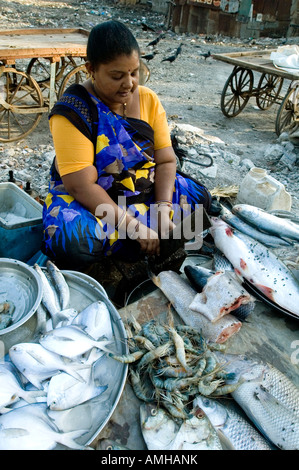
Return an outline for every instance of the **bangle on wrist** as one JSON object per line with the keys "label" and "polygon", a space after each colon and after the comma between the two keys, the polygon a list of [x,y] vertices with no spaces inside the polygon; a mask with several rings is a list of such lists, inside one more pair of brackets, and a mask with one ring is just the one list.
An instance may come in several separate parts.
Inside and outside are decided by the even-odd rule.
{"label": "bangle on wrist", "polygon": [[126,219],[126,214],[127,216],[126,210],[123,210],[123,212],[118,220],[118,222],[116,226],[116,230],[119,230],[121,226],[124,222]]}
{"label": "bangle on wrist", "polygon": [[172,208],[173,205],[171,201],[163,200],[159,200],[161,201],[157,201],[156,200],[155,205],[158,207],[162,205],[167,205],[167,206]]}

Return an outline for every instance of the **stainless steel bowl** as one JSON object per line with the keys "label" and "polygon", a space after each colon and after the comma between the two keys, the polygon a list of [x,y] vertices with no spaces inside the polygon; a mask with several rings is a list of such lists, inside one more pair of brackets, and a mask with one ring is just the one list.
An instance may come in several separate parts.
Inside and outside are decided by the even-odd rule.
{"label": "stainless steel bowl", "polygon": [[12,323],[7,327],[0,330],[1,339],[5,342],[6,335],[14,331],[27,322],[35,313],[41,301],[43,292],[40,278],[37,272],[30,266],[18,260],[7,258],[0,258],[0,303],[7,301],[13,302],[14,310],[12,318]]}

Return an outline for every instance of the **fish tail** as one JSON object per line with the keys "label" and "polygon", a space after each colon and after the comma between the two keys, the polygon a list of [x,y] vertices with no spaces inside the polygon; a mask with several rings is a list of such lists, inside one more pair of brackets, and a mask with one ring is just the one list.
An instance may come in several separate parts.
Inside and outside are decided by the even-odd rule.
{"label": "fish tail", "polygon": [[23,397],[26,402],[30,404],[35,403],[38,401],[39,401],[38,398],[47,396],[47,392],[43,390],[38,390],[36,391],[27,391],[24,395]]}
{"label": "fish tail", "polygon": [[106,348],[106,346],[114,342],[112,341],[95,341],[94,344],[95,346],[109,354],[115,354],[110,349]]}
{"label": "fish tail", "polygon": [[59,433],[59,443],[60,443],[72,449],[79,450],[84,450],[88,449],[89,450],[94,450],[90,447],[88,447],[79,444],[74,440],[80,437],[89,431],[89,430],[84,429],[86,430],[80,430],[72,431],[65,433]]}

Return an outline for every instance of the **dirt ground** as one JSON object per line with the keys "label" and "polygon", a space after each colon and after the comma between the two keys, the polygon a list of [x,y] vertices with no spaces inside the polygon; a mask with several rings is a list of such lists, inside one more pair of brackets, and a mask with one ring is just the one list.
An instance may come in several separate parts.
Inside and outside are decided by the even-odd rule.
{"label": "dirt ground", "polygon": [[[204,174],[199,166],[193,165],[188,170],[202,180],[209,189],[221,185],[238,185],[252,165],[265,168],[273,176],[283,183],[292,196],[294,210],[298,209],[298,162],[289,167],[281,162],[281,153],[273,151],[274,146],[280,145],[275,129],[275,121],[278,108],[278,103],[265,111],[261,111],[257,106],[255,98],[251,98],[243,111],[238,116],[229,119],[223,115],[220,105],[221,94],[225,83],[233,69],[232,65],[224,63],[211,57],[205,59],[201,54],[210,51],[211,54],[250,50],[263,50],[277,47],[282,44],[296,43],[298,38],[291,38],[287,43],[285,38],[263,38],[254,40],[189,34],[176,34],[169,29],[156,48],[157,54],[148,64],[150,71],[150,80],[145,84],[157,92],[166,110],[171,130],[186,124],[200,129],[212,154],[217,150],[215,174]],[[29,28],[80,27],[89,30],[96,24],[111,18],[119,19],[125,22],[136,35],[143,53],[149,54],[154,49],[147,44],[159,35],[164,29],[165,16],[154,12],[150,6],[137,5],[133,7],[123,6],[116,1],[54,1],[16,0],[14,1],[0,1],[0,29]],[[33,187],[43,195],[46,191],[49,164],[53,154],[53,147],[46,114],[35,130],[26,138],[14,143],[3,143],[0,147],[0,181],[7,181],[8,169],[14,169],[17,176],[31,180]],[[162,62],[163,58],[168,57],[182,42],[182,52],[173,63]],[[186,143],[189,147],[198,142],[198,134],[194,128],[186,136]],[[144,31],[141,22],[153,26],[155,31]],[[290,82],[285,80],[282,93],[286,91]],[[296,156],[299,152],[299,148],[295,147],[291,149]],[[256,73],[254,85],[256,86],[260,77]]]}

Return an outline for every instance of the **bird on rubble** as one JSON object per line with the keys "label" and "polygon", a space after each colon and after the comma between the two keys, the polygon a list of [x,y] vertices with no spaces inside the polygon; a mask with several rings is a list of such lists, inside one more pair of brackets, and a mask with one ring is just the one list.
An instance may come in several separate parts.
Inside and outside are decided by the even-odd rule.
{"label": "bird on rubble", "polygon": [[177,57],[182,51],[182,49],[183,43],[181,43],[177,49],[176,52]]}
{"label": "bird on rubble", "polygon": [[156,39],[152,41],[148,44],[147,45],[146,47],[153,46],[153,47],[157,45],[160,40],[164,37],[164,34],[163,33],[159,35]]}
{"label": "bird on rubble", "polygon": [[146,60],[148,62],[154,58],[157,53],[158,55],[158,51],[152,51],[154,52],[149,54],[143,55],[142,54],[141,58]]}
{"label": "bird on rubble", "polygon": [[166,58],[162,59],[161,63],[162,62],[167,61],[171,63],[175,61],[178,55],[179,54],[174,53],[174,54]]}
{"label": "bird on rubble", "polygon": [[206,53],[201,53],[200,55],[204,57],[205,59],[205,60],[211,56],[211,52],[209,51]]}
{"label": "bird on rubble", "polygon": [[144,31],[150,31],[154,32],[156,31],[154,27],[145,23],[146,22],[142,22],[141,24],[143,32]]}

